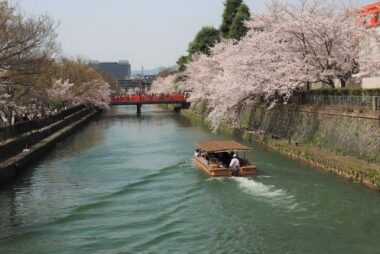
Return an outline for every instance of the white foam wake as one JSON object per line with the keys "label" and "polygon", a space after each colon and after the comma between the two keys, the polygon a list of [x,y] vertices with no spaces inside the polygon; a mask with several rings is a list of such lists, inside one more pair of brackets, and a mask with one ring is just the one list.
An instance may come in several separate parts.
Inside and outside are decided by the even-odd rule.
{"label": "white foam wake", "polygon": [[258,182],[254,180],[240,177],[239,177],[232,178],[239,183],[239,187],[245,192],[248,194],[254,195],[255,196],[259,196],[269,198],[283,197],[284,198],[288,197],[287,193],[284,190],[280,189],[275,189],[275,187],[270,185],[266,185],[262,183]]}
{"label": "white foam wake", "polygon": [[294,196],[290,195],[285,191],[281,189],[276,189],[275,186],[263,184],[254,180],[240,177],[233,177],[232,179],[238,183],[240,189],[244,192],[248,194],[256,197],[263,202],[267,202],[275,206],[280,206],[293,211],[299,209],[299,206],[294,197]]}

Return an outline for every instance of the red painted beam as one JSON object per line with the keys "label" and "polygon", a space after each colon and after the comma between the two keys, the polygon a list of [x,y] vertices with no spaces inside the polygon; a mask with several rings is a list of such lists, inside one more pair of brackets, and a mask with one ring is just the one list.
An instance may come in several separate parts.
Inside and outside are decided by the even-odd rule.
{"label": "red painted beam", "polygon": [[119,104],[123,103],[132,104],[136,103],[137,104],[141,103],[148,104],[150,103],[155,104],[161,102],[186,102],[186,96],[182,94],[171,94],[169,95],[131,95],[115,96],[111,98],[111,103],[115,104]]}

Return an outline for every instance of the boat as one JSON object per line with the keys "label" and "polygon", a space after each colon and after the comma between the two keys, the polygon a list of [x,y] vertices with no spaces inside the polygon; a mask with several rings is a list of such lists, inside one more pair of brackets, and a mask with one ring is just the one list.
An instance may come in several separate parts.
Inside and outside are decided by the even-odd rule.
{"label": "boat", "polygon": [[[231,177],[232,173],[229,169],[229,165],[234,153],[240,161],[240,168],[237,176],[247,177],[256,175],[256,166],[252,164],[247,160],[245,158],[245,152],[252,150],[252,149],[237,142],[233,140],[211,140],[207,141],[203,141],[196,143],[197,150],[194,155],[194,161],[196,166],[212,177]],[[243,158],[239,157],[239,152],[244,154]]]}

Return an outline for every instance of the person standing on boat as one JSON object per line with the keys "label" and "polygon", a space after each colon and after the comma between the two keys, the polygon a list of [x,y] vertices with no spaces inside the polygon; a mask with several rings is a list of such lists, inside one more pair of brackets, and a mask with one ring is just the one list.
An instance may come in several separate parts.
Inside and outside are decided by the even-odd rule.
{"label": "person standing on boat", "polygon": [[239,159],[237,158],[237,154],[234,154],[229,166],[230,169],[232,173],[232,176],[237,176],[239,175],[240,163]]}
{"label": "person standing on boat", "polygon": [[196,149],[195,152],[194,156],[196,157],[200,157],[200,153],[199,149]]}

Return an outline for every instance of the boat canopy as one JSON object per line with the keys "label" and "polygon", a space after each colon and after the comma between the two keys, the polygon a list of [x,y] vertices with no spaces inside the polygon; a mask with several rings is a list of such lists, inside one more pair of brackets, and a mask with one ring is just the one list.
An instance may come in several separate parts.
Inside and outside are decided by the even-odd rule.
{"label": "boat canopy", "polygon": [[200,149],[206,152],[216,152],[221,153],[219,152],[239,151],[248,151],[252,149],[250,148],[232,140],[211,140],[209,141],[203,141],[196,143],[196,146]]}

